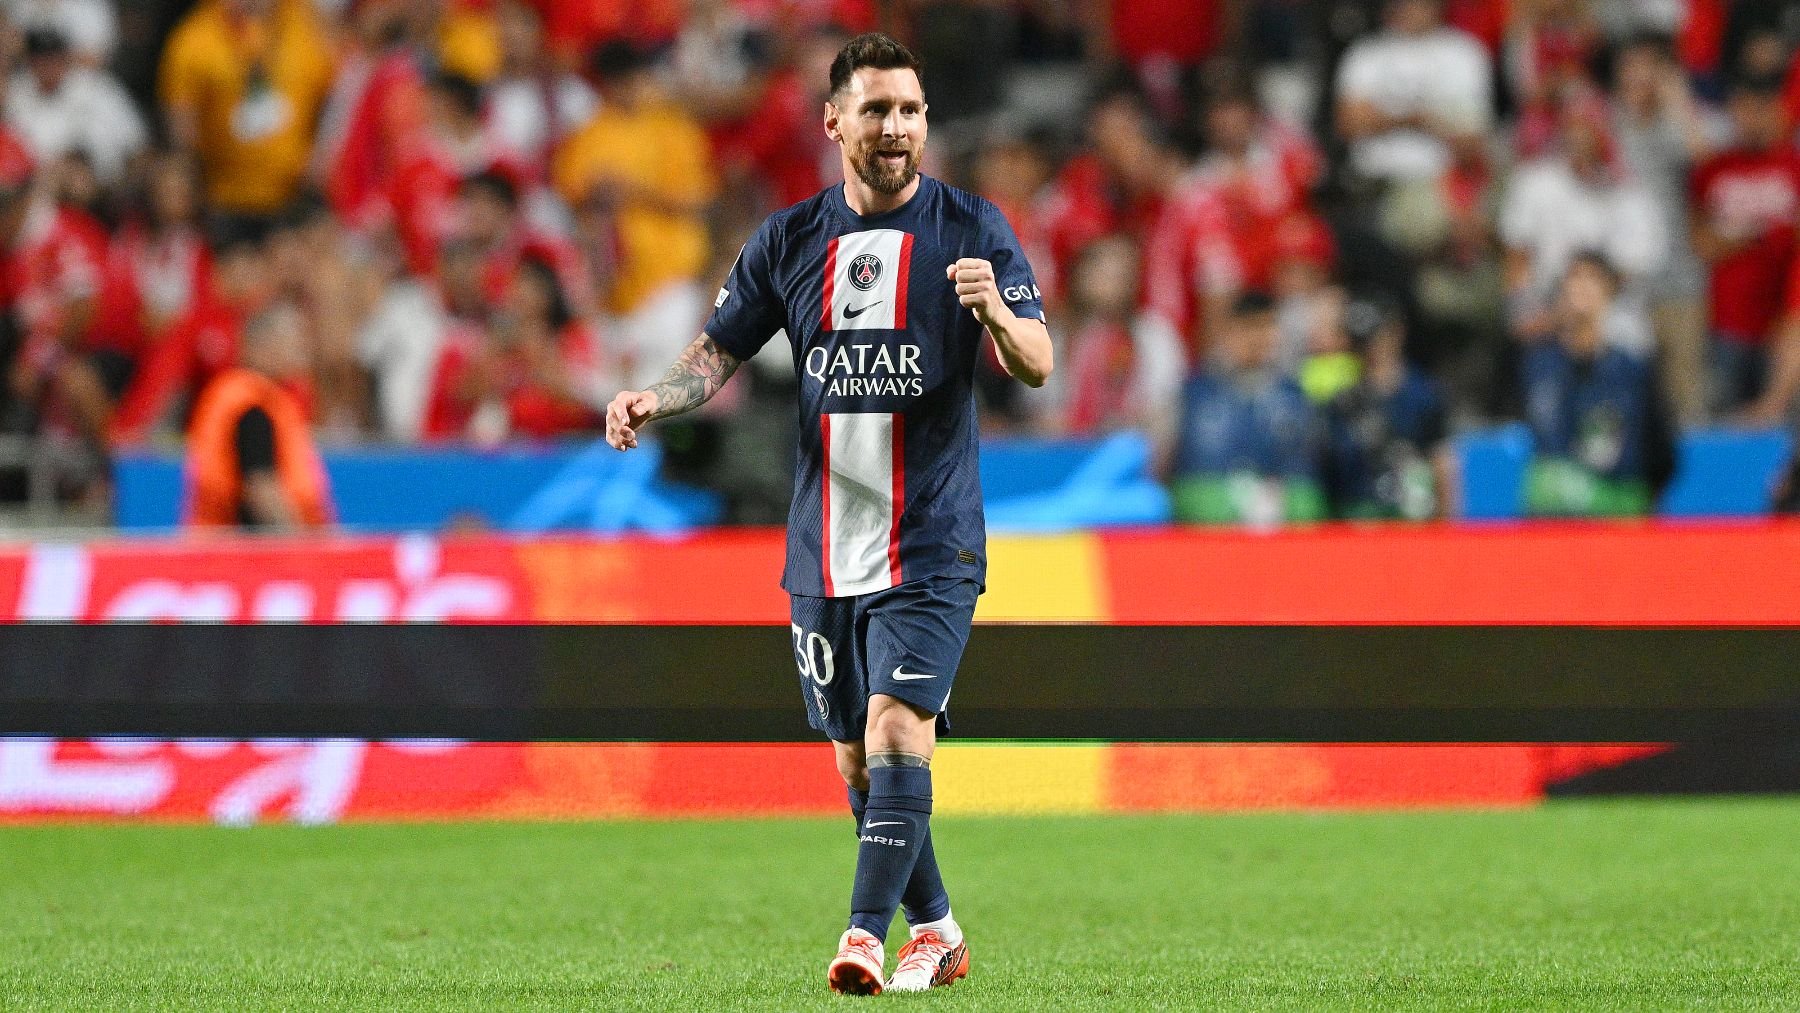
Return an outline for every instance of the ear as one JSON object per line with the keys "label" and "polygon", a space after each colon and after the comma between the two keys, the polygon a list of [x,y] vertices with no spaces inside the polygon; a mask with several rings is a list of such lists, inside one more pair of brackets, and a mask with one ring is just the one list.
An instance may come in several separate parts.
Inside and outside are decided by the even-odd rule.
{"label": "ear", "polygon": [[832,142],[841,143],[843,139],[839,127],[840,112],[832,101],[828,100],[824,103],[823,124],[826,135]]}

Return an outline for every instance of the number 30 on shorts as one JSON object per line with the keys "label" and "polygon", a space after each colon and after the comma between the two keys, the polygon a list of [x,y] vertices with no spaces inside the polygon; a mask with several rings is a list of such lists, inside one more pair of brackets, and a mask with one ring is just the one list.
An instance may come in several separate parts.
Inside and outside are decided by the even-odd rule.
{"label": "number 30 on shorts", "polygon": [[829,641],[819,633],[806,631],[797,624],[791,624],[795,653],[800,674],[822,687],[830,685],[835,675],[834,657]]}

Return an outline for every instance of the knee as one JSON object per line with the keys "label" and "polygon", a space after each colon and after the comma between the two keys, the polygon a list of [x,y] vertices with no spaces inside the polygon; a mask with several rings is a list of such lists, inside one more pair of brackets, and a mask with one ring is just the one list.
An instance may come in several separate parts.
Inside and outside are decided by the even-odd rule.
{"label": "knee", "polygon": [[924,712],[897,699],[892,705],[871,709],[865,733],[865,747],[868,752],[901,752],[915,754],[929,758],[935,744],[935,727],[936,715]]}
{"label": "knee", "polygon": [[867,766],[861,757],[849,758],[839,756],[837,763],[838,771],[848,786],[860,791],[867,791],[869,787],[869,779]]}
{"label": "knee", "polygon": [[836,765],[839,773],[848,786],[860,791],[867,791],[869,787],[868,771],[864,749],[860,743],[836,743]]}

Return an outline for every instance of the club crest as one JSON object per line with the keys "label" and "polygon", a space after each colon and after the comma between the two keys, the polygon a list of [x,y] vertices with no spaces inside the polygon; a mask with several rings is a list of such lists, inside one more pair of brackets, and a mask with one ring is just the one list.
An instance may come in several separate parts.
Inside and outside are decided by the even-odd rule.
{"label": "club crest", "polygon": [[865,253],[855,257],[851,262],[849,268],[849,280],[856,289],[867,292],[876,285],[882,272],[882,262],[874,253]]}

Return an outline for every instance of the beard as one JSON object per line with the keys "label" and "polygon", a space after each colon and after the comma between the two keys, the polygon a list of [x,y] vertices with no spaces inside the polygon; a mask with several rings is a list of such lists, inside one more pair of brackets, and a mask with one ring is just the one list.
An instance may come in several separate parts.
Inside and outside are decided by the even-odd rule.
{"label": "beard", "polygon": [[917,177],[921,154],[917,146],[908,146],[904,163],[898,167],[889,165],[881,156],[881,149],[877,146],[870,146],[860,158],[852,160],[858,178],[866,185],[878,193],[891,196],[903,191]]}

